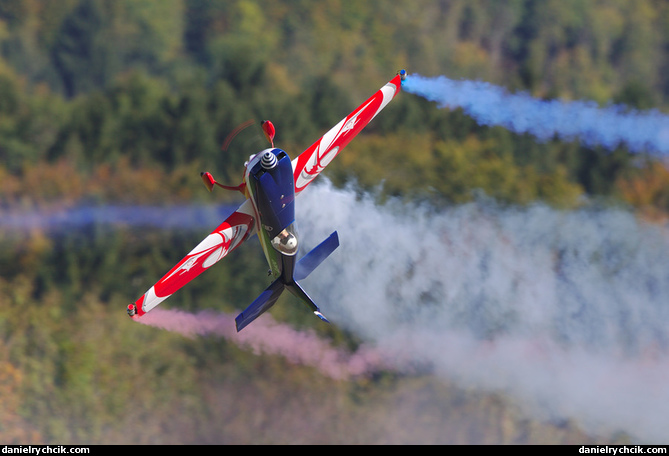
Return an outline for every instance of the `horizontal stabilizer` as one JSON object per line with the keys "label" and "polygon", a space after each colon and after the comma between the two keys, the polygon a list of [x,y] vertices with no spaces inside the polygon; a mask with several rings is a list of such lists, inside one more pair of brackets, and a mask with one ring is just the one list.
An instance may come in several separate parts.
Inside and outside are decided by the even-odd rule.
{"label": "horizontal stabilizer", "polygon": [[284,285],[280,278],[275,281],[265,290],[242,312],[235,319],[237,330],[238,332],[245,327],[274,305],[284,290]]}
{"label": "horizontal stabilizer", "polygon": [[305,278],[329,256],[339,245],[338,233],[335,231],[326,239],[299,260],[295,267],[294,276],[294,280],[301,280]]}

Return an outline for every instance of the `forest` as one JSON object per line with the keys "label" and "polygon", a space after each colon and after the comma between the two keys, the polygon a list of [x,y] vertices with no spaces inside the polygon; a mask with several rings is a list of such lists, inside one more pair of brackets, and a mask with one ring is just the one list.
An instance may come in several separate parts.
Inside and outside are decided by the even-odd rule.
{"label": "forest", "polygon": [[[22,444],[189,443],[519,443],[524,444],[629,443],[635,440],[624,429],[596,434],[583,429],[577,418],[534,418],[503,392],[484,391],[437,379],[426,370],[411,374],[384,369],[348,381],[324,377],[318,370],[275,355],[257,353],[215,336],[191,338],[131,322],[124,309],[218,224],[159,230],[144,226],[95,222],[73,229],[26,225],[12,229],[8,221],[29,214],[49,214],[81,208],[168,208],[183,205],[228,205],[240,202],[237,194],[206,192],[198,173],[209,170],[219,181],[238,185],[246,158],[266,146],[258,122],[270,118],[277,128],[276,145],[295,157],[404,67],[410,74],[485,81],[541,99],[591,100],[600,105],[623,104],[630,110],[669,110],[669,4],[660,0],[400,0],[392,2],[377,0],[0,0],[0,442]],[[502,208],[524,208],[539,204],[564,212],[588,207],[621,209],[662,227],[669,212],[669,173],[666,156],[630,152],[623,144],[613,151],[557,139],[544,142],[494,126],[482,126],[460,109],[441,109],[421,97],[402,92],[323,173],[336,189],[350,188],[379,202],[426,204],[438,213],[487,197]],[[168,308],[192,312],[208,309],[234,313],[264,290],[264,260],[255,244],[241,248],[169,300]],[[352,330],[317,324],[288,301],[271,310],[273,320],[316,334],[334,346],[354,351],[366,342]],[[222,147],[241,124],[255,122]]]}

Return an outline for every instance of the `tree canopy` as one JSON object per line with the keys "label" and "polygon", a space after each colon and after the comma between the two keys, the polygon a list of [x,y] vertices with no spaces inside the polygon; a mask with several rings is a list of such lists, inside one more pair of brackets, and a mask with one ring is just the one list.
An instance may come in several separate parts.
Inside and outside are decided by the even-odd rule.
{"label": "tree canopy", "polygon": [[[417,1],[396,3],[331,0],[315,3],[298,1],[100,0],[32,0],[3,2],[0,6],[0,156],[7,173],[20,174],[39,161],[53,162],[66,158],[75,169],[86,171],[124,159],[133,165],[172,172],[184,166],[205,167],[235,180],[241,163],[261,142],[250,131],[228,151],[222,152],[219,145],[239,124],[250,119],[276,119],[279,144],[295,156],[400,68],[423,74],[485,80],[540,97],[595,100],[600,103],[616,102],[642,109],[667,107],[669,92],[666,22],[669,8],[662,2],[517,0],[508,2],[470,1]],[[437,188],[447,201],[460,201],[477,186],[498,199],[523,203],[534,197],[565,203],[578,193],[625,196],[616,183],[638,178],[638,167],[623,156],[560,143],[535,144],[520,136],[480,127],[460,112],[438,111],[433,104],[406,95],[365,133],[380,138],[374,159],[403,157],[412,163],[390,191],[402,193]],[[500,160],[501,179],[462,179],[466,186],[443,186],[444,174],[420,175],[420,167],[444,169],[450,165],[446,156],[460,149],[465,157],[476,157],[478,145],[470,137],[486,138],[491,155]],[[406,132],[426,135],[431,140],[420,148],[398,148],[396,141],[382,139]],[[354,156],[365,162],[363,148],[352,143]],[[552,197],[538,182],[556,182]],[[339,169],[336,174],[349,180],[353,169]],[[526,188],[495,188],[507,181]],[[358,170],[353,177],[362,182],[369,180]],[[456,146],[445,156],[443,143]]]}
{"label": "tree canopy", "polygon": [[[659,0],[365,0],[1,0],[0,5],[0,206],[6,211],[103,204],[171,204],[211,200],[199,181],[199,171],[212,171],[219,181],[237,184],[246,158],[267,145],[259,129],[260,119],[271,119],[277,127],[276,144],[294,157],[403,68],[422,75],[483,80],[538,97],[621,103],[635,109],[669,110],[669,3]],[[319,378],[316,372],[265,356],[251,356],[233,345],[209,337],[194,341],[127,323],[122,309],[201,239],[198,233],[175,231],[142,232],[91,225],[83,233],[48,233],[40,229],[0,232],[0,440],[6,443],[264,443],[339,442],[396,442],[499,443],[571,443],[588,441],[574,423],[545,424],[526,420],[499,395],[486,396],[433,383],[426,377],[405,378],[388,372],[352,383]],[[353,184],[382,198],[393,197],[430,202],[436,208],[468,202],[482,192],[504,205],[524,205],[539,201],[564,210],[595,200],[627,204],[652,218],[663,219],[669,210],[669,174],[665,160],[629,152],[622,146],[613,151],[556,140],[543,142],[496,127],[482,127],[460,110],[441,109],[421,98],[403,93],[329,166],[325,174],[337,185]],[[263,258],[245,251],[170,300],[175,308],[232,310],[237,302],[249,302],[264,288],[255,275],[264,268]],[[388,410],[393,402],[432,412],[426,421]],[[348,348],[358,343],[354,335],[330,328],[320,334]],[[274,316],[297,325],[303,314],[282,308]],[[224,151],[220,147],[239,126],[252,119],[256,125],[241,131]],[[374,427],[375,420],[390,415],[397,421],[391,430]],[[439,424],[444,418],[458,424],[446,434]],[[481,427],[489,430],[484,438],[473,438]],[[625,435],[609,439],[625,444]]]}

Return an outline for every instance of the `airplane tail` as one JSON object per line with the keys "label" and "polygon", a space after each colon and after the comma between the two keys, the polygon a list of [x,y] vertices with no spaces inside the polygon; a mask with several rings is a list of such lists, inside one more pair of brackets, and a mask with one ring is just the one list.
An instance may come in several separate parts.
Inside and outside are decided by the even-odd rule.
{"label": "airplane tail", "polygon": [[335,231],[330,236],[301,259],[296,265],[292,282],[288,283],[284,282],[283,277],[279,277],[271,284],[242,312],[235,318],[237,331],[241,331],[245,327],[274,305],[284,290],[286,289],[305,303],[313,312],[318,317],[325,322],[329,322],[323,315],[318,307],[297,281],[307,277],[326,258],[338,247],[339,243],[337,232]]}
{"label": "airplane tail", "polygon": [[284,283],[281,278],[278,278],[264,291],[242,312],[235,318],[236,326],[238,332],[248,325],[274,305],[285,289],[289,291],[304,302],[313,312],[317,316],[322,320],[329,323],[329,322],[323,315],[318,307],[297,282],[293,282],[289,284]]}
{"label": "airplane tail", "polygon": [[301,280],[305,278],[329,256],[339,245],[338,233],[335,230],[332,234],[298,261],[297,265],[295,266],[294,277],[295,280]]}
{"label": "airplane tail", "polygon": [[286,284],[285,287],[287,289],[294,295],[300,299],[312,310],[314,314],[322,320],[329,323],[329,322],[323,315],[318,307],[309,296],[296,281],[290,284]]}
{"label": "airplane tail", "polygon": [[274,305],[284,290],[284,284],[280,278],[278,278],[265,290],[242,312],[235,319],[237,330],[238,332],[245,327]]}

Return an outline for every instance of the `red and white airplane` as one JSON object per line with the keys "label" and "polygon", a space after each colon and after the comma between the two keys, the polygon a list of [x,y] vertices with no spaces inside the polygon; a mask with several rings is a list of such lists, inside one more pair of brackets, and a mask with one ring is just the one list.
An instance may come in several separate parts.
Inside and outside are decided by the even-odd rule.
{"label": "red and white airplane", "polygon": [[128,315],[134,319],[140,318],[200,274],[212,266],[253,235],[257,234],[270,268],[274,281],[253,303],[235,319],[238,332],[272,306],[285,289],[297,296],[322,320],[327,321],[313,301],[297,282],[314,270],[339,244],[337,231],[298,261],[297,254],[299,245],[295,223],[294,198],[303,191],[337,155],[400,91],[402,82],[406,79],[406,70],[400,70],[395,77],[291,162],[285,151],[274,147],[274,125],[268,121],[262,121],[262,129],[272,146],[251,157],[246,164],[243,183],[236,187],[219,184],[209,173],[201,173],[209,192],[216,185],[226,189],[239,191],[247,197],[246,201],[143,295],[127,308]]}

